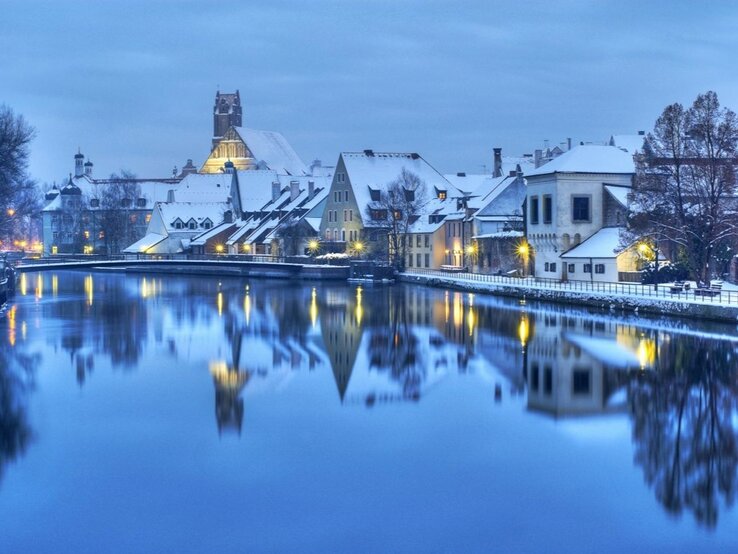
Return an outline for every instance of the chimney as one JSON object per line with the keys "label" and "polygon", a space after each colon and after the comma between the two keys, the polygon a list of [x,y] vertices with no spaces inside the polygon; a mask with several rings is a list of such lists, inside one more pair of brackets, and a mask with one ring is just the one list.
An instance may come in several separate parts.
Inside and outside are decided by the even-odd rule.
{"label": "chimney", "polygon": [[373,150],[369,149],[365,149],[364,152],[365,156],[369,157],[373,157],[374,155],[374,154]]}
{"label": "chimney", "polygon": [[493,150],[494,154],[493,177],[502,177],[502,163],[501,148],[494,148]]}
{"label": "chimney", "polygon": [[296,200],[300,193],[299,185],[299,181],[290,181],[290,202],[294,202]]}
{"label": "chimney", "polygon": [[281,187],[279,181],[273,181],[272,184],[272,199],[273,201],[278,199],[281,193]]}
{"label": "chimney", "polygon": [[567,138],[567,150],[571,150],[572,146],[572,140],[569,136],[569,138]]}
{"label": "chimney", "polygon": [[516,177],[518,173],[518,171],[516,170],[510,170],[509,173],[509,177]]}
{"label": "chimney", "polygon": [[167,203],[171,203],[175,202],[175,191],[172,189],[171,189],[167,191]]}
{"label": "chimney", "polygon": [[534,152],[534,165],[536,169],[542,165],[542,150],[537,148]]}
{"label": "chimney", "polygon": [[314,196],[315,192],[315,185],[314,181],[310,180],[308,182],[308,198],[312,198]]}
{"label": "chimney", "polygon": [[645,136],[645,131],[641,130],[639,132],[638,130],[638,135],[641,136]]}
{"label": "chimney", "polygon": [[226,210],[223,214],[223,219],[224,223],[232,223],[233,221],[233,212],[230,210]]}

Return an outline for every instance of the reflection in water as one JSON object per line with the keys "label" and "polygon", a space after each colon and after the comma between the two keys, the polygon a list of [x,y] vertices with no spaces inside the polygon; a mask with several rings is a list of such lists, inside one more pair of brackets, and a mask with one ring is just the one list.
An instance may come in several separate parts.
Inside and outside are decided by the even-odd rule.
{"label": "reflection in water", "polygon": [[[0,337],[0,481],[6,465],[15,461],[23,455],[33,435],[27,414],[26,403],[27,394],[33,387],[33,379],[41,357],[26,351],[23,337],[21,343],[16,343],[15,332],[15,319],[17,307],[13,306],[6,314],[6,323],[8,327],[8,334]],[[25,330],[25,320],[20,325]],[[4,322],[0,314],[0,325]]]}
{"label": "reflection in water", "polygon": [[[554,418],[593,417],[614,413],[631,419],[635,461],[658,500],[671,513],[691,512],[702,525],[715,527],[721,502],[730,506],[735,495],[738,465],[736,343],[725,339],[725,328],[715,325],[715,339],[689,332],[689,324],[615,316],[505,300],[458,292],[412,287],[287,286],[267,281],[254,281],[168,278],[165,291],[162,277],[132,277],[71,272],[57,275],[21,275],[21,303],[7,310],[3,335],[6,355],[31,374],[34,364],[20,354],[27,335],[27,299],[44,325],[55,320],[62,324],[44,340],[66,353],[78,384],[84,386],[97,366],[136,370],[147,351],[162,351],[168,364],[189,360],[194,352],[187,347],[203,333],[209,333],[197,348],[214,348],[201,367],[210,373],[215,391],[215,413],[218,432],[243,430],[245,403],[272,381],[284,383],[296,372],[316,372],[332,376],[338,402],[347,407],[379,408],[390,403],[419,402],[449,375],[479,375],[501,401],[518,397],[527,410]],[[12,453],[0,455],[9,460],[21,452],[30,433],[19,398],[21,389],[6,370],[2,375],[2,401],[4,447]]]}

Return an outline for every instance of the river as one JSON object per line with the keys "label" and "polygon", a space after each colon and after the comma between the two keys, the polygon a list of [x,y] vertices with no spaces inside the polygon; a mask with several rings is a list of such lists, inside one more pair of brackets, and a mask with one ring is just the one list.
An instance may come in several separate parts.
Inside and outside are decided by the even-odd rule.
{"label": "river", "polygon": [[405,285],[382,287],[67,271],[23,274],[17,295],[0,318],[0,545],[2,552],[724,552],[738,549],[738,511],[732,506],[738,487],[738,343],[735,325],[635,316]]}

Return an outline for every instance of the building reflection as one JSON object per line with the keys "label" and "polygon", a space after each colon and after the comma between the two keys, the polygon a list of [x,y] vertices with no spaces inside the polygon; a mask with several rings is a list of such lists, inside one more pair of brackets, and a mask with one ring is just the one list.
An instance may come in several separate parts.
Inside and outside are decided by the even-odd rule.
{"label": "building reflection", "polygon": [[[242,434],[246,399],[289,383],[296,373],[319,374],[331,383],[325,393],[348,409],[381,409],[385,404],[422,402],[449,376],[476,380],[490,392],[489,400],[515,401],[523,409],[557,419],[605,417],[613,413],[630,419],[636,461],[658,501],[671,513],[691,513],[702,526],[716,526],[720,503],[728,504],[735,495],[738,466],[738,386],[735,344],[718,332],[712,339],[668,327],[663,323],[558,307],[521,304],[516,301],[420,287],[291,286],[263,281],[188,279],[163,279],[84,273],[58,275],[23,275],[18,289],[43,320],[60,322],[46,340],[65,353],[77,383],[86,384],[105,356],[113,368],[137,368],[148,349],[160,348],[166,362],[194,361],[212,377],[217,432]],[[30,435],[22,404],[22,389],[6,373],[0,376],[0,410],[3,434],[13,446],[5,460],[21,454]],[[29,324],[23,311],[12,305],[5,315],[0,367],[35,367],[24,351]],[[199,343],[207,352],[188,352],[183,345],[202,334],[208,337]]]}

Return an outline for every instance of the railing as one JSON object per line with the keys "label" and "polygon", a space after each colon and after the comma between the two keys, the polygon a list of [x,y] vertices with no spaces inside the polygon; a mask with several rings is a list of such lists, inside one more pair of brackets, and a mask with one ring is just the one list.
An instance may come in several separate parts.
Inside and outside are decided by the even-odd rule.
{"label": "railing", "polygon": [[708,295],[695,294],[695,290],[701,291],[702,289],[681,290],[673,293],[670,286],[665,284],[659,284],[657,288],[651,285],[622,282],[561,281],[555,279],[532,277],[525,278],[475,273],[452,273],[429,269],[417,269],[408,268],[405,272],[409,274],[420,274],[462,282],[473,282],[497,284],[522,289],[528,288],[532,289],[579,292],[585,293],[590,292],[605,295],[613,295],[662,299],[670,301],[688,301],[692,303],[730,305],[738,305],[738,291],[724,290]]}

